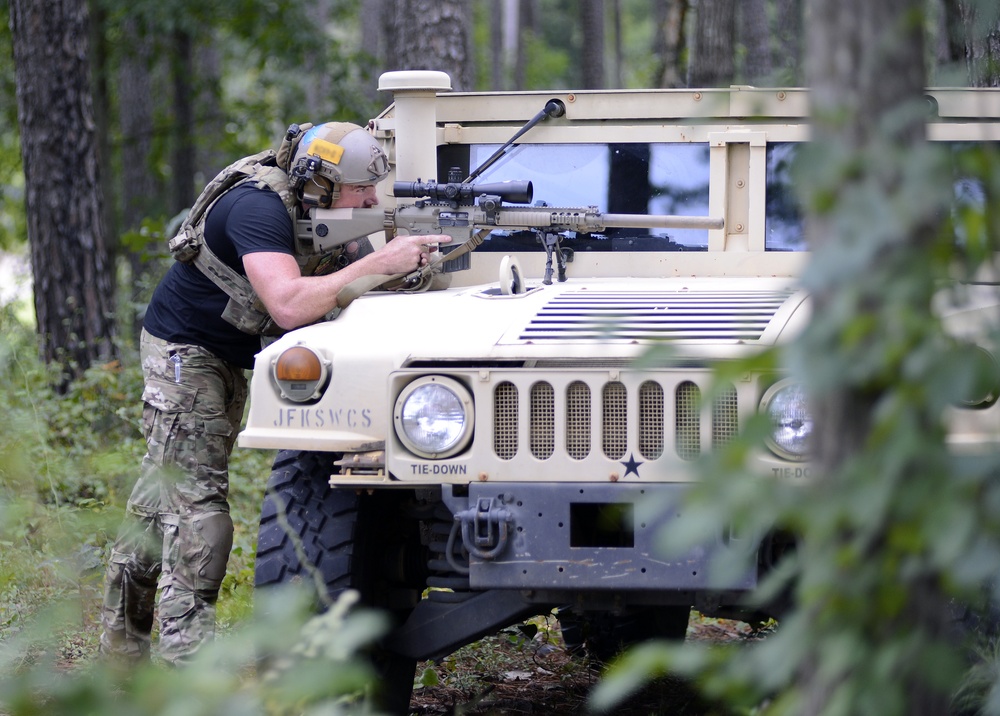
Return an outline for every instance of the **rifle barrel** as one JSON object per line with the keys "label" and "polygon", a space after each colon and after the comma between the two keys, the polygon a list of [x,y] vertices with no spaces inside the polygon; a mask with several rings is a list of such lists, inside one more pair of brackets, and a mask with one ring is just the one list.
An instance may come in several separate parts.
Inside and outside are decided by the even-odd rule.
{"label": "rifle barrel", "polygon": [[705,216],[662,215],[604,214],[604,222],[606,226],[625,228],[673,228],[696,229],[720,229],[724,227],[724,220],[720,218]]}
{"label": "rifle barrel", "polygon": [[503,227],[560,228],[584,232],[601,231],[606,227],[635,228],[721,229],[724,225],[724,219],[706,216],[661,215],[637,214],[604,214],[586,209],[544,208],[532,208],[520,209],[501,209],[496,215],[496,226]]}

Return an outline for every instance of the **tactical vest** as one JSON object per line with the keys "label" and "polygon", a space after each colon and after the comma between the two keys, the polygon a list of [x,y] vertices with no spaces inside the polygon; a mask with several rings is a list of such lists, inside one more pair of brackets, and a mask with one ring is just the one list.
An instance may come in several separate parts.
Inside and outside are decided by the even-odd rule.
{"label": "tactical vest", "polygon": [[[248,280],[222,261],[205,242],[204,232],[207,215],[222,196],[236,187],[249,183],[259,188],[273,191],[279,196],[290,215],[295,235],[293,251],[302,275],[320,275],[338,270],[347,263],[342,246],[325,253],[316,253],[312,242],[298,232],[299,207],[295,192],[291,191],[287,172],[278,165],[286,164],[303,132],[297,127],[297,136],[289,136],[278,151],[268,150],[238,160],[220,172],[205,188],[195,202],[182,224],[177,235],[169,241],[170,254],[177,260],[195,266],[230,297],[222,318],[243,332],[254,335],[276,336],[283,332],[272,319]],[[308,129],[309,125],[304,125],[301,130]]]}

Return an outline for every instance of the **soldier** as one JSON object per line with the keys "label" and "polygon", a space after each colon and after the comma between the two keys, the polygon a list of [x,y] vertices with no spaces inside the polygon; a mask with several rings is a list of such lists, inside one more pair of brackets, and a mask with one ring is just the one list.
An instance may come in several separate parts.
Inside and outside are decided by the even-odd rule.
{"label": "soldier", "polygon": [[171,247],[179,261],[174,263],[154,292],[145,317],[140,346],[144,379],[143,429],[148,446],[139,477],[127,504],[126,517],[110,554],[102,613],[101,652],[128,662],[149,659],[156,590],[159,586],[160,655],[169,663],[185,664],[214,633],[216,602],[232,545],[233,527],[228,504],[228,462],[248,396],[244,369],[251,369],[263,334],[275,334],[320,320],[335,308],[339,290],[363,275],[405,273],[429,262],[430,243],[450,241],[448,236],[407,236],[396,238],[375,252],[366,239],[322,257],[304,256],[295,236],[295,221],[314,208],[359,208],[377,205],[376,184],[388,175],[388,161],[378,142],[363,128],[350,123],[328,123],[316,126],[291,127],[280,149],[255,155],[224,170],[199,197]]}

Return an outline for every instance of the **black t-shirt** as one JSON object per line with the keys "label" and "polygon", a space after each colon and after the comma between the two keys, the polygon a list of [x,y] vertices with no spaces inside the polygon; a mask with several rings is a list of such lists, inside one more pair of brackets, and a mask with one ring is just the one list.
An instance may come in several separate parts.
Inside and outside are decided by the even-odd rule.
{"label": "black t-shirt", "polygon": [[[193,265],[174,262],[155,290],[144,318],[144,328],[153,335],[167,341],[197,345],[207,349],[220,358],[247,369],[252,368],[254,356],[261,348],[260,337],[244,333],[221,318],[229,296]],[[209,212],[205,227],[205,242],[224,263],[245,276],[241,257],[254,252],[272,252],[293,255],[294,231],[290,216],[277,194],[267,189],[258,189],[251,185],[243,185],[225,194]]]}

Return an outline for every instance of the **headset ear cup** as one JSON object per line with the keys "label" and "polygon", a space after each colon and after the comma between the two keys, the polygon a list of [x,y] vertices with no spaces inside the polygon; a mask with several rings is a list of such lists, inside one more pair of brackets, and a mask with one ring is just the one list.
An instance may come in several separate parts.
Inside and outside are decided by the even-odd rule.
{"label": "headset ear cup", "polygon": [[329,208],[334,199],[334,192],[332,184],[326,179],[315,175],[302,186],[301,195],[301,200],[308,206],[314,206],[320,208]]}

